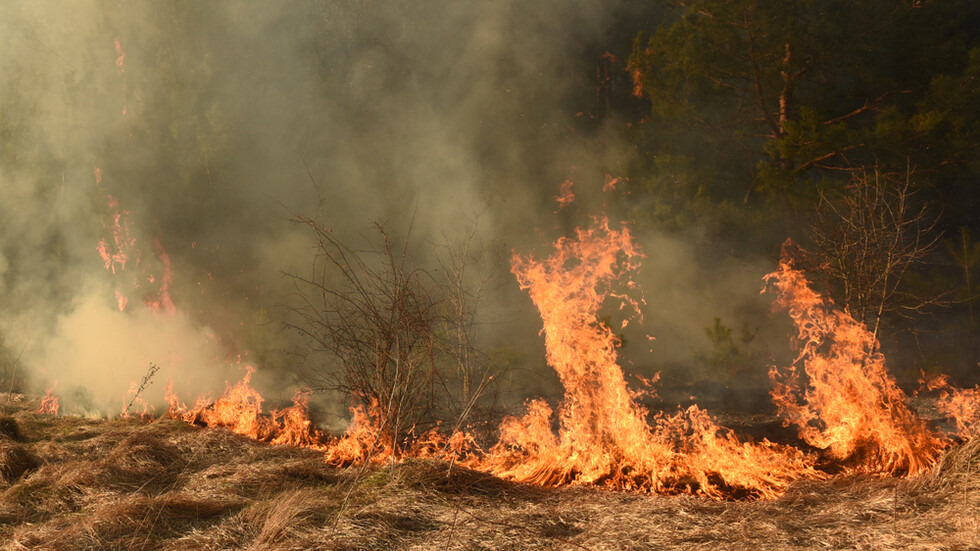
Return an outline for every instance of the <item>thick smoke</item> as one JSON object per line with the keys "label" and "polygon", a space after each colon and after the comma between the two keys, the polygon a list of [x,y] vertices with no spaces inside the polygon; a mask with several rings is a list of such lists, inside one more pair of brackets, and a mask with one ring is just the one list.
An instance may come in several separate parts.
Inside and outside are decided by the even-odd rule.
{"label": "thick smoke", "polygon": [[[413,253],[420,263],[436,262],[446,240],[476,228],[475,242],[487,250],[531,250],[605,209],[604,178],[626,168],[631,154],[620,138],[621,121],[583,124],[596,104],[594,70],[612,29],[638,8],[631,3],[600,1],[389,2],[337,1],[277,3],[79,1],[67,6],[16,0],[0,6],[1,81],[0,86],[0,329],[6,362],[27,372],[35,389],[53,385],[79,408],[115,413],[132,381],[139,381],[151,362],[162,367],[150,399],[159,402],[166,379],[189,394],[220,391],[224,381],[238,378],[242,361],[258,364],[259,371],[289,373],[294,337],[281,331],[280,311],[293,289],[284,274],[309,271],[313,251],[305,228],[290,221],[292,214],[319,215],[341,240],[362,247],[376,220],[404,237],[411,225]],[[729,263],[723,271],[713,259],[698,258],[682,235],[639,236],[647,257],[640,281],[649,304],[644,332],[656,335],[652,355],[640,335],[626,349],[640,372],[660,362],[688,360],[714,316],[735,319],[747,303],[753,309],[765,264]],[[535,393],[555,383],[543,360],[536,315],[509,275],[483,308],[490,347],[505,345],[525,352],[513,385]],[[95,249],[100,240],[112,240],[113,217],[119,211],[131,224],[134,261],[113,275]],[[157,242],[171,262],[174,315],[153,312],[144,303],[158,292],[165,270]],[[567,178],[580,199],[560,211],[554,197]],[[291,393],[289,377],[266,376],[271,392]],[[119,312],[115,290],[127,294],[127,307]],[[506,260],[495,269],[506,276]]]}

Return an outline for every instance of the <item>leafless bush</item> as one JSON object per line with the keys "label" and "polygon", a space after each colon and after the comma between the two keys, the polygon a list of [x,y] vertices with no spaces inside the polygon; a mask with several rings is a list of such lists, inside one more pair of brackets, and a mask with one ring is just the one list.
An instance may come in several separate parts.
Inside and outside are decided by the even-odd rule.
{"label": "leafless bush", "polygon": [[[477,343],[477,311],[488,291],[494,268],[494,258],[476,255],[472,251],[476,228],[474,223],[470,232],[455,241],[445,238],[445,260],[440,264],[442,307],[438,325],[439,351],[447,368],[439,371],[446,408],[450,418],[454,420],[454,429],[458,429],[478,413],[492,417],[495,398],[490,391],[496,374],[496,366],[490,357],[480,349]],[[477,274],[471,274],[472,268],[476,268]]]}
{"label": "leafless bush", "polygon": [[294,220],[308,228],[316,240],[314,257],[309,275],[287,274],[295,281],[296,297],[287,326],[307,338],[301,375],[313,391],[342,393],[371,411],[380,430],[376,448],[398,449],[439,421],[454,429],[462,427],[482,405],[493,380],[493,362],[476,346],[475,309],[486,289],[485,266],[478,267],[479,273],[471,274],[473,231],[444,246],[443,260],[430,273],[415,264],[409,249],[410,228],[404,240],[394,238],[385,224],[374,224],[374,246],[357,251],[341,241],[316,218],[295,215]]}
{"label": "leafless bush", "polygon": [[405,242],[396,244],[383,224],[374,225],[381,244],[373,251],[357,251],[342,243],[318,220],[297,215],[296,221],[307,226],[316,239],[316,251],[309,276],[289,274],[295,281],[299,304],[291,309],[295,317],[286,323],[309,340],[302,376],[313,391],[340,391],[373,410],[382,436],[393,446],[401,442],[412,428],[427,420],[427,412],[433,409],[431,389],[435,383],[435,335],[438,300],[431,292],[427,274],[413,264]]}
{"label": "leafless bush", "polygon": [[895,177],[876,171],[872,174],[858,173],[841,193],[832,196],[822,195],[815,221],[808,232],[817,249],[820,268],[839,291],[845,305],[856,319],[864,323],[877,336],[883,314],[892,313],[907,316],[939,302],[936,297],[915,296],[902,290],[903,277],[936,246],[938,235],[934,232],[935,221],[916,195],[909,170],[903,177]]}

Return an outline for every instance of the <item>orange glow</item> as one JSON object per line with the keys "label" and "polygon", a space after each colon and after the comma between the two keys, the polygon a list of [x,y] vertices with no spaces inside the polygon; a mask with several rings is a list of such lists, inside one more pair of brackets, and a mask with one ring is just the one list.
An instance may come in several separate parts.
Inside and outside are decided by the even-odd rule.
{"label": "orange glow", "polygon": [[694,406],[671,416],[659,415],[648,425],[647,411],[638,405],[627,387],[617,357],[618,340],[610,328],[598,321],[599,310],[609,295],[612,282],[636,268],[641,255],[627,229],[615,230],[602,218],[590,230],[578,230],[574,239],[560,238],[552,255],[542,261],[517,255],[512,260],[512,270],[537,307],[543,320],[548,362],[558,374],[566,392],[557,412],[558,434],[552,432],[553,409],[543,400],[530,400],[524,418],[507,418],[501,426],[499,443],[492,448],[482,467],[502,477],[545,485],[582,484],[629,490],[698,493],[714,497],[738,493],[759,497],[773,497],[780,494],[792,479],[819,475],[800,451],[765,441],[758,444],[743,442],[717,424],[703,411]]}
{"label": "orange glow", "polygon": [[777,305],[787,309],[797,328],[801,350],[794,364],[782,369],[772,368],[769,375],[775,387],[771,394],[787,424],[796,425],[802,438],[812,446],[825,450],[848,471],[900,474],[916,474],[929,468],[946,444],[945,439],[931,430],[906,406],[906,396],[888,373],[876,337],[844,311],[835,309],[831,301],[810,288],[802,272],[795,268],[785,246],[778,271],[767,275],[766,279],[778,292]]}
{"label": "orange glow", "polygon": [[[129,218],[130,212],[120,209],[118,201],[113,196],[108,196],[108,206],[112,211],[110,224],[103,222],[103,226],[111,235],[111,239],[104,238],[99,241],[97,249],[107,269],[115,275],[125,270],[130,261],[138,268],[128,288],[142,288],[144,281],[153,284],[157,284],[157,276],[148,270],[144,263],[142,266],[136,238],[131,235]],[[160,240],[156,239],[153,243],[156,255],[162,266],[162,272],[157,290],[152,294],[144,298],[145,305],[155,312],[173,315],[176,309],[170,295],[170,289],[172,282],[172,269],[170,259]],[[130,303],[126,294],[118,286],[115,292],[117,308],[123,312]],[[96,167],[96,180],[101,181],[101,170]]]}
{"label": "orange glow", "polygon": [[572,190],[574,183],[572,180],[567,180],[560,185],[560,194],[556,198],[560,208],[563,208],[575,200],[575,196]]}
{"label": "orange glow", "polygon": [[615,191],[616,186],[623,181],[623,177],[613,177],[607,173],[605,176],[605,181],[603,187],[603,192]]}
{"label": "orange glow", "polygon": [[294,405],[266,414],[262,412],[263,397],[251,385],[251,377],[255,369],[246,365],[246,373],[238,383],[228,386],[223,394],[214,401],[205,396],[198,398],[190,409],[182,403],[174,392],[172,381],[164,392],[169,406],[166,416],[194,424],[225,428],[239,434],[258,440],[279,444],[325,449],[323,444],[328,438],[317,429],[309,417],[309,392],[298,391],[293,397]]}
{"label": "orange glow", "polygon": [[118,70],[120,73],[124,72],[124,67],[125,53],[122,48],[118,36],[114,41],[115,50],[117,55],[116,63]]}
{"label": "orange glow", "polygon": [[342,465],[367,461],[382,463],[393,458],[395,453],[394,443],[380,428],[380,412],[377,400],[372,400],[366,409],[363,405],[356,405],[351,407],[352,420],[343,436],[336,441],[327,449],[325,457],[326,462],[335,465]]}
{"label": "orange glow", "polygon": [[[606,218],[596,218],[590,227],[558,239],[548,257],[514,254],[510,268],[540,313],[548,363],[555,370],[564,389],[562,400],[553,405],[539,398],[527,401],[524,416],[504,418],[495,445],[482,450],[473,435],[455,430],[447,437],[437,427],[419,435],[410,427],[408,441],[396,442],[384,425],[384,410],[377,400],[351,407],[351,422],[343,436],[335,439],[318,430],[310,417],[310,391],[296,391],[292,406],[263,413],[263,397],[251,385],[252,367],[217,399],[201,397],[187,408],[167,386],[168,416],[194,424],[224,428],[259,441],[320,450],[326,462],[338,466],[395,461],[407,456],[448,460],[507,479],[547,486],[576,484],[629,491],[696,494],[716,498],[772,498],[780,496],[795,479],[829,477],[815,465],[851,472],[903,475],[919,473],[932,466],[949,439],[932,430],[905,405],[905,395],[888,374],[875,336],[808,286],[805,278],[785,252],[778,270],[765,278],[778,293],[776,304],[786,309],[796,325],[801,350],[795,362],[784,369],[771,368],[772,397],[787,425],[795,425],[801,438],[821,454],[807,454],[793,446],[742,440],[697,406],[651,415],[637,400],[642,396],[655,398],[659,374],[649,378],[637,376],[640,388],[630,388],[619,364],[619,339],[604,313],[614,310],[627,314],[615,329],[625,327],[628,319],[639,319],[643,303],[630,276],[639,269],[642,255],[627,228],[614,229]],[[980,390],[955,390],[942,377],[930,383],[930,389],[942,391],[939,408],[954,421],[961,436],[980,433]],[[156,311],[174,313],[170,297],[171,263],[161,243],[153,242],[163,267],[156,296],[145,303]],[[562,197],[574,198],[571,180],[562,184]],[[116,217],[114,227],[125,228],[124,218]],[[52,398],[57,413],[57,400],[49,389],[45,404]],[[142,272],[152,284],[157,280],[146,270]],[[118,265],[110,253],[108,268]],[[134,401],[145,413],[147,404]]]}
{"label": "orange glow", "polygon": [[955,424],[957,437],[969,438],[980,436],[980,387],[975,387],[971,389],[960,389],[952,386],[947,375],[941,374],[927,377],[924,373],[920,382],[930,391],[939,391],[939,399],[936,404],[938,410]]}
{"label": "orange glow", "polygon": [[[169,257],[158,239],[153,241],[157,254],[163,266],[163,272],[159,289],[155,298],[147,298],[146,303],[154,312],[172,315],[175,313],[176,309],[170,297],[169,290],[172,281],[171,264]],[[152,274],[148,274],[148,278],[151,283],[156,282]]]}
{"label": "orange glow", "polygon": [[139,395],[140,390],[136,381],[132,381],[128,391],[123,399],[121,413],[122,418],[128,418],[130,415],[146,419],[152,418],[155,408]]}
{"label": "orange glow", "polygon": [[297,390],[293,398],[293,405],[280,410],[273,410],[271,416],[276,428],[275,433],[271,441],[274,444],[289,445],[316,448],[322,448],[327,436],[317,429],[309,417],[309,407],[310,391]]}
{"label": "orange glow", "polygon": [[60,408],[58,397],[54,393],[54,388],[58,385],[56,380],[53,385],[46,390],[45,396],[42,397],[40,404],[35,413],[53,415],[57,416]]}
{"label": "orange glow", "polygon": [[[108,199],[108,207],[113,210],[111,226],[102,225],[113,234],[111,243],[104,238],[99,241],[97,249],[105,264],[106,269],[116,275],[117,269],[124,270],[129,259],[131,250],[135,247],[136,241],[130,234],[129,224],[126,217],[130,213],[118,210],[118,201],[110,195]],[[96,173],[97,181],[101,181],[101,170],[97,168]]]}

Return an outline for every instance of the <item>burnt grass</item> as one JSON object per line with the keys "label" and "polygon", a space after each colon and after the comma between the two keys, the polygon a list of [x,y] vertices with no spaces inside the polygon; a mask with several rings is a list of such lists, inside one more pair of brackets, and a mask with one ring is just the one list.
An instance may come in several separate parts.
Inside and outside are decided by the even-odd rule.
{"label": "burnt grass", "polygon": [[[769,501],[716,501],[694,496],[643,495],[584,488],[540,488],[511,482],[444,462],[411,460],[391,465],[340,469],[326,465],[317,451],[259,443],[221,429],[203,428],[171,420],[97,419],[35,415],[36,402],[21,395],[7,394],[0,396],[0,549],[94,550],[99,549],[175,550],[180,549],[330,550],[383,549],[588,549],[661,550],[682,549],[980,549],[980,442],[976,439],[952,447],[930,474],[908,479],[845,476],[796,482],[781,498]],[[777,430],[766,416],[729,416],[730,420],[761,433]]]}

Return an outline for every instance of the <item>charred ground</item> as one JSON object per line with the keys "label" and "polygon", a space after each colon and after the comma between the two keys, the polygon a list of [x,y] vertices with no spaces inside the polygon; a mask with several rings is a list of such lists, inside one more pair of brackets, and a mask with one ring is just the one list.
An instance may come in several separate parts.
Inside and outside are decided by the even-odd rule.
{"label": "charred ground", "polygon": [[[322,454],[308,449],[268,445],[222,429],[204,428],[169,419],[150,421],[134,419],[96,420],[35,414],[36,402],[21,395],[3,395],[0,446],[0,534],[4,549],[367,549],[798,549],[973,549],[980,544],[980,440],[953,446],[931,473],[911,479],[854,476],[795,482],[784,496],[770,501],[716,501],[690,496],[643,495],[578,488],[547,489],[510,482],[441,461],[415,460],[386,465],[337,469],[324,463]],[[740,416],[734,413],[725,416],[765,433],[765,415]]]}

